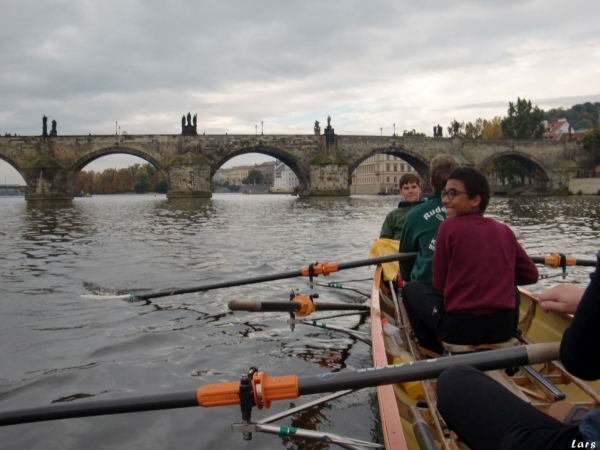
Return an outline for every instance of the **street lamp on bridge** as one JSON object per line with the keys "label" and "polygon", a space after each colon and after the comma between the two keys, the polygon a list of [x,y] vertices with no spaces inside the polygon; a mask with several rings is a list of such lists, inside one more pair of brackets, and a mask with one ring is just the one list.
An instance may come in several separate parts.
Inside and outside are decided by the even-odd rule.
{"label": "street lamp on bridge", "polygon": [[382,137],[382,127],[380,127],[380,132]]}
{"label": "street lamp on bridge", "polygon": [[263,121],[261,121],[261,135],[263,135]]}
{"label": "street lamp on bridge", "polygon": [[394,127],[393,136],[396,137],[395,128],[395,124],[394,122],[393,127]]}

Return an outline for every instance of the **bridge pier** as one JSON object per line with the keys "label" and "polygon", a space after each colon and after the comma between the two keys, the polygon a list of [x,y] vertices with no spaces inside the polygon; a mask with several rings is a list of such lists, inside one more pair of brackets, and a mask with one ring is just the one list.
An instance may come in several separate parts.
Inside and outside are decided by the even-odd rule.
{"label": "bridge pier", "polygon": [[310,186],[308,192],[300,192],[300,196],[350,196],[348,169],[348,164],[341,161],[337,161],[327,164],[310,164]]}
{"label": "bridge pier", "polygon": [[171,160],[168,164],[168,183],[169,189],[167,193],[167,198],[208,198],[212,197],[212,192],[210,188],[210,181],[211,177],[210,172],[211,166],[209,161],[202,156],[189,152]]}
{"label": "bridge pier", "polygon": [[27,201],[50,200],[71,200],[73,196],[68,180],[68,173],[57,161],[50,157],[39,157],[26,167],[23,174],[27,185],[27,191],[25,197]]}

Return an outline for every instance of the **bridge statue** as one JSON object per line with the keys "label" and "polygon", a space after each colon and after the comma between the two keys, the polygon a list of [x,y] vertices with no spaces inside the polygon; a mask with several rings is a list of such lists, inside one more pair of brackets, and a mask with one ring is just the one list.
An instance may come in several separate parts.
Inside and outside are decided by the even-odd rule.
{"label": "bridge statue", "polygon": [[319,121],[315,121],[314,130],[314,134],[316,135],[320,135],[320,128]]}
{"label": "bridge statue", "polygon": [[56,120],[52,120],[51,125],[52,123],[52,128],[50,132],[49,136],[54,137],[58,136],[57,135],[57,122]]}
{"label": "bridge statue", "polygon": [[184,113],[181,120],[182,130],[181,134],[185,136],[197,136],[197,113],[192,117],[190,112],[188,112],[187,117],[187,124],[186,121],[186,116]]}
{"label": "bridge statue", "polygon": [[42,136],[47,137],[48,135],[47,126],[47,122],[48,118],[44,115],[42,120],[43,122],[43,131]]}

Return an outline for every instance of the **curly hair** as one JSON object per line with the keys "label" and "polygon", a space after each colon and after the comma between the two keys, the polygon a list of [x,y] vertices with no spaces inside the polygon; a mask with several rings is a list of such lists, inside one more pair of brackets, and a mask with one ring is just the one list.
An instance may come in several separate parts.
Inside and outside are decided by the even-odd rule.
{"label": "curly hair", "polygon": [[476,195],[480,196],[481,200],[479,207],[479,212],[483,214],[486,209],[490,199],[490,189],[488,181],[485,175],[480,171],[470,167],[460,167],[452,172],[449,177],[449,179],[454,179],[460,181],[464,184],[468,197],[472,200]]}

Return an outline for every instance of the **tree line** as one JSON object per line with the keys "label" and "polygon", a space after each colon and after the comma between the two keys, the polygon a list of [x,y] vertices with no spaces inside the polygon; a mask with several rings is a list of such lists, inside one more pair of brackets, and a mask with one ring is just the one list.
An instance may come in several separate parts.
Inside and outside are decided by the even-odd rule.
{"label": "tree line", "polygon": [[[573,129],[586,128],[593,128],[583,139],[583,147],[588,153],[590,157],[589,163],[591,168],[600,162],[600,128],[598,124],[598,116],[600,112],[600,103],[593,103],[588,102],[581,105],[576,105],[566,110],[562,108],[554,109],[547,112],[537,106],[532,105],[530,100],[518,98],[516,103],[510,102],[507,111],[507,115],[503,117],[497,116],[490,120],[479,118],[472,122],[460,122],[453,120],[447,128],[449,136],[459,136],[465,139],[511,139],[515,140],[542,139],[545,131],[543,120],[554,121],[565,117]],[[515,185],[524,183],[528,173],[522,165],[507,157],[502,157],[491,162],[483,169],[488,175],[495,174],[504,182]]]}
{"label": "tree line", "polygon": [[102,172],[86,171],[81,171],[76,178],[74,185],[74,190],[79,194],[97,194],[142,193],[149,192],[166,193],[168,188],[166,179],[151,163],[142,164],[135,164],[126,168],[118,169],[107,169]]}

